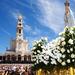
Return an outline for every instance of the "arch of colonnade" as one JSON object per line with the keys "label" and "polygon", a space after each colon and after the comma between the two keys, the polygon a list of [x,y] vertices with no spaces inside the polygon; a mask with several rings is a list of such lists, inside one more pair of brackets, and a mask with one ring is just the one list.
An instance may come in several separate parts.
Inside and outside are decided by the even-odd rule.
{"label": "arch of colonnade", "polygon": [[14,55],[2,55],[4,56],[0,56],[0,62],[4,61],[5,63],[5,61],[10,62],[10,61],[13,62],[31,62],[31,55],[23,55],[25,56],[17,55],[18,56]]}

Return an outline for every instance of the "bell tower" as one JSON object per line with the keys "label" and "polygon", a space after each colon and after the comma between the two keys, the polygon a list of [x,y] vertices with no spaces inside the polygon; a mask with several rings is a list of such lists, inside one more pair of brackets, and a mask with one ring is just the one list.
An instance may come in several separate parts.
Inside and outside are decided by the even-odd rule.
{"label": "bell tower", "polygon": [[11,40],[10,47],[11,48],[7,50],[6,54],[7,54],[11,55],[9,54],[17,56],[22,56],[22,60],[23,60],[25,55],[30,55],[31,53],[29,51],[28,44],[28,40],[24,39],[23,32],[23,20],[21,19],[23,19],[21,15],[19,15],[17,20],[16,33],[16,38]]}
{"label": "bell tower", "polygon": [[70,12],[70,5],[69,0],[66,0],[65,5],[65,26],[68,26],[69,20],[68,20]]}
{"label": "bell tower", "polygon": [[16,54],[20,53],[18,54],[23,55],[28,51],[28,41],[23,38],[23,22],[21,14],[19,17],[18,15],[18,22],[17,27],[16,31],[17,29],[16,34],[16,49],[15,47]]}
{"label": "bell tower", "polygon": [[23,40],[23,26],[22,17],[21,14],[18,18],[17,30],[16,35],[16,39],[19,40],[21,40],[19,39]]}

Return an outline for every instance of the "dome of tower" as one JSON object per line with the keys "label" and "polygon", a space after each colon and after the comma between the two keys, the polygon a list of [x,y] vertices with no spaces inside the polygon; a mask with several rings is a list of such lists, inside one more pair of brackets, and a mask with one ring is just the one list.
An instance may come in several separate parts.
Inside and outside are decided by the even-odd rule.
{"label": "dome of tower", "polygon": [[19,14],[18,19],[22,19],[22,16],[20,15]]}

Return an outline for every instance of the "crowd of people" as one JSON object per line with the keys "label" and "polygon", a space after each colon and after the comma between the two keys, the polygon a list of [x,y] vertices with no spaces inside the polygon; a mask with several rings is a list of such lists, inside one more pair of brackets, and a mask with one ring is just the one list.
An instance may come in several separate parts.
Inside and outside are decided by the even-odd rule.
{"label": "crowd of people", "polygon": [[35,75],[35,73],[36,72],[32,71],[32,68],[29,66],[30,67],[26,66],[21,66],[23,65],[16,66],[10,65],[12,66],[0,66],[0,75]]}

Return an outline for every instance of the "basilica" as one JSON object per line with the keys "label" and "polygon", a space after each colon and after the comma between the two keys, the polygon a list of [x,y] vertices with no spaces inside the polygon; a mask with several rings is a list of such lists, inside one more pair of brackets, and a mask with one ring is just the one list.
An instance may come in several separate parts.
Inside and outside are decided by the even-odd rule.
{"label": "basilica", "polygon": [[[23,19],[22,21],[23,17],[20,15],[19,14],[17,21],[16,34],[16,38],[12,40],[11,41],[10,48],[5,50],[7,51],[2,55],[0,55],[0,63],[31,63],[31,52],[28,47],[28,41],[24,39],[23,34],[23,27],[24,29],[23,24]],[[12,29],[12,31],[13,31],[13,30]]]}

